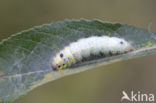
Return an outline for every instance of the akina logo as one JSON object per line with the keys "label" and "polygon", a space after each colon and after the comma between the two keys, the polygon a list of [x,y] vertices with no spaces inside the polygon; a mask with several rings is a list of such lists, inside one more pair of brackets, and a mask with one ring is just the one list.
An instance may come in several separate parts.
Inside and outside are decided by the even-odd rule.
{"label": "akina logo", "polygon": [[154,103],[155,99],[155,97],[153,93],[148,93],[150,94],[143,93],[139,91],[136,92],[132,91],[129,93],[128,93],[124,91],[122,91],[122,95],[123,95],[121,99],[122,102],[127,101],[136,102],[134,103],[138,102],[149,103]]}

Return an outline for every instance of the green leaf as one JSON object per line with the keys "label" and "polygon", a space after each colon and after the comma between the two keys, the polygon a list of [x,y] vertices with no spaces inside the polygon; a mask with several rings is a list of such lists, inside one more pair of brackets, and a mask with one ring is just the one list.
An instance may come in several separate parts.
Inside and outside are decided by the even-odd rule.
{"label": "green leaf", "polygon": [[[137,28],[132,26],[116,23],[115,24],[107,22],[104,22],[96,20],[91,21],[82,19],[80,20],[67,20],[60,22],[55,22],[51,24],[42,25],[42,26],[35,27],[26,31],[21,32],[12,36],[6,40],[2,41],[0,45],[0,101],[12,101],[27,93],[29,91],[37,87],[50,81],[52,81],[62,77],[68,75],[81,72],[95,67],[113,62],[145,55],[149,54],[156,53],[156,33]],[[88,37],[94,35],[99,36],[103,35],[120,37],[130,42],[134,46],[135,50],[129,53],[113,57],[107,57],[102,59],[85,62],[79,65],[78,65],[71,69],[66,69],[59,71],[53,71],[50,66],[51,61],[53,56],[61,49],[68,44],[77,40],[81,38]]]}

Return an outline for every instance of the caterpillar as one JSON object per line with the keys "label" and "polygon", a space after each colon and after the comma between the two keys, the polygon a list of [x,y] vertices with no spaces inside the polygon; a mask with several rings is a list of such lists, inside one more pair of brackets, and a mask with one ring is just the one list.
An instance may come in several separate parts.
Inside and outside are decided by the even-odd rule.
{"label": "caterpillar", "polygon": [[99,55],[104,57],[109,56],[117,55],[129,52],[129,51],[133,50],[133,48],[131,44],[125,40],[121,38],[114,37],[102,36],[93,36],[91,37],[79,39],[77,42],[73,42],[71,43],[67,46],[65,46],[63,50],[62,50],[53,57],[51,64],[51,68],[54,70],[60,70],[64,68],[72,66],[74,64],[83,60],[83,58],[88,58],[93,55],[95,56],[99,56]]}

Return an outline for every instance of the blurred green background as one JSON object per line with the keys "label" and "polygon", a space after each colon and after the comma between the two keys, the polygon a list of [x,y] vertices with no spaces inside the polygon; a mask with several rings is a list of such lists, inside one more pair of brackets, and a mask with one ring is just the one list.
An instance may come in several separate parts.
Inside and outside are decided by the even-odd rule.
{"label": "blurred green background", "polygon": [[[78,18],[95,19],[93,18],[100,19],[106,21],[118,22],[124,24],[129,24],[137,27],[142,28],[156,32],[156,0],[0,0],[0,40],[4,39],[13,34],[32,27],[38,25],[46,23],[50,23],[54,21],[58,21],[66,19],[80,19]],[[122,89],[129,93],[132,90],[136,92],[140,91],[143,93],[152,93],[156,94],[156,84],[155,80],[156,76],[156,55],[151,55],[144,57],[125,61],[116,63],[109,65],[104,66],[97,69],[93,69],[76,75],[68,76],[58,80],[49,83],[37,88],[29,93],[29,94],[15,101],[14,103],[119,103],[122,96]]]}

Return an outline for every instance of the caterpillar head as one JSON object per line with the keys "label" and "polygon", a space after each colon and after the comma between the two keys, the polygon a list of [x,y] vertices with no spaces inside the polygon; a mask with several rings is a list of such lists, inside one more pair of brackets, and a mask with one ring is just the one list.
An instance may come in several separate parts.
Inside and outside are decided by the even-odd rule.
{"label": "caterpillar head", "polygon": [[66,60],[62,58],[64,58],[64,54],[62,53],[58,53],[53,59],[52,63],[51,64],[51,68],[52,66],[53,70],[61,69],[66,66],[65,61]]}

